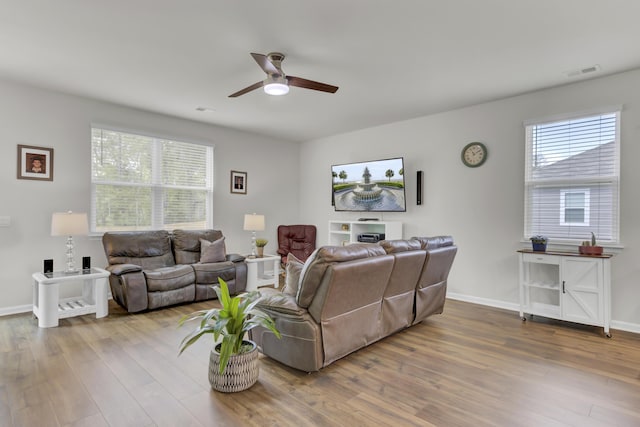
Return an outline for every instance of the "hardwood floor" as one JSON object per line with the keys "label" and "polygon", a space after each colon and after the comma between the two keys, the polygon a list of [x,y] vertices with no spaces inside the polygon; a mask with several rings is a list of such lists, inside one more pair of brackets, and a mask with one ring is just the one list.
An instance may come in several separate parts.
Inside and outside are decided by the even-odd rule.
{"label": "hardwood floor", "polygon": [[213,301],[160,310],[138,315],[128,315],[111,300],[109,317],[97,320],[91,315],[61,320],[59,328],[39,329],[30,314],[0,317],[0,426],[370,426],[640,426],[640,335],[614,331],[612,340],[604,337],[601,329],[536,318],[522,323],[516,313],[449,300],[443,313],[337,361],[320,372],[308,374],[288,368],[261,356],[260,380],[248,391],[226,395],[211,390],[206,377],[210,342],[203,339],[178,358],[178,341],[187,333],[187,327],[177,329],[177,320],[184,314],[217,303]]}

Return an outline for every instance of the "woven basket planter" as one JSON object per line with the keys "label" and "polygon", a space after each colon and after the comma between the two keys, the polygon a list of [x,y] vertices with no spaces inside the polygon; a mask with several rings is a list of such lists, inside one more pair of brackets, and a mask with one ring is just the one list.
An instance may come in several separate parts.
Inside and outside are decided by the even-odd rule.
{"label": "woven basket planter", "polygon": [[212,389],[225,393],[242,391],[247,389],[257,382],[259,374],[259,366],[258,359],[259,355],[257,347],[255,343],[251,341],[245,341],[242,343],[252,345],[252,349],[248,352],[236,355],[231,355],[226,368],[223,374],[219,374],[219,360],[220,356],[214,347],[210,353],[209,374],[209,379]]}

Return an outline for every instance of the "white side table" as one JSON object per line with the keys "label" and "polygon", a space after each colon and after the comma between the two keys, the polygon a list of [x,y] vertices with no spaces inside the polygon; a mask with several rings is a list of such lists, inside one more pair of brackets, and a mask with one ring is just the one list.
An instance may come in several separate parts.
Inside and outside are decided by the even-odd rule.
{"label": "white side table", "polygon": [[[33,282],[33,313],[38,319],[38,326],[44,328],[58,326],[59,319],[92,313],[96,313],[96,318],[108,316],[108,291],[107,278],[111,275],[108,271],[98,268],[92,268],[88,270],[82,270],[76,273],[67,274],[63,272],[43,273],[36,273],[32,274]],[[74,282],[83,282],[82,296],[60,300],[59,295],[59,285]]]}
{"label": "white side table", "polygon": [[[251,258],[250,256],[246,256],[245,261],[247,264],[247,284],[246,291],[249,292],[257,290],[261,286],[269,285],[273,284],[275,288],[279,288],[279,278],[281,257],[277,255],[265,255],[262,257]],[[272,272],[265,272],[265,264],[267,264],[272,263]]]}

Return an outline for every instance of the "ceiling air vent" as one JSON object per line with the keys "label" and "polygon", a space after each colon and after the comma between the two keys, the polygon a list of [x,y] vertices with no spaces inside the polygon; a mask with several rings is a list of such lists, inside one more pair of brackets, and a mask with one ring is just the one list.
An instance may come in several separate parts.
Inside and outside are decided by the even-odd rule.
{"label": "ceiling air vent", "polygon": [[570,71],[565,73],[567,77],[571,78],[574,77],[580,76],[596,72],[600,70],[600,66],[596,64],[597,65],[595,65],[577,70]]}

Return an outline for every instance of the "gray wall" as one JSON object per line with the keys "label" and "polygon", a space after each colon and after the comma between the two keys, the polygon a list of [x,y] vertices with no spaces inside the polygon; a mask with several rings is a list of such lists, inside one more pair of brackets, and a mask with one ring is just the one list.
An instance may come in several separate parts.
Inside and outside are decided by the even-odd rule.
{"label": "gray wall", "polygon": [[[459,253],[450,276],[449,289],[450,296],[496,306],[515,309],[518,302],[518,270],[516,250],[528,244],[523,239],[525,133],[523,121],[613,105],[623,105],[621,120],[621,239],[625,247],[612,261],[612,316],[615,327],[640,332],[640,265],[637,261],[640,257],[640,200],[637,196],[636,182],[640,182],[640,169],[633,163],[640,155],[638,136],[640,128],[640,92],[632,89],[640,86],[640,71],[633,71],[443,113],[307,142],[302,145],[301,159],[315,159],[301,170],[300,216],[310,223],[317,223],[320,243],[327,242],[327,221],[331,219],[355,219],[364,215],[356,213],[333,212],[329,195],[331,165],[404,155],[408,205],[406,213],[375,215],[386,220],[398,220],[404,222],[404,236],[451,234],[459,246]],[[481,167],[474,169],[465,167],[460,160],[461,149],[471,141],[483,141],[489,149],[488,161]],[[424,205],[416,206],[416,170],[424,170]]]}
{"label": "gray wall", "polygon": [[[297,195],[299,144],[180,119],[25,86],[0,79],[0,196],[0,216],[11,216],[11,227],[0,227],[0,315],[30,309],[32,300],[31,273],[42,270],[42,259],[53,258],[55,267],[61,270],[65,264],[65,237],[50,237],[51,213],[68,210],[90,212],[90,125],[96,123],[167,137],[213,145],[215,156],[214,226],[225,233],[228,251],[250,253],[250,233],[242,230],[244,213],[258,212],[266,216],[266,231],[259,234],[270,240],[267,251],[276,251],[276,225],[297,221],[299,216]],[[21,144],[54,148],[54,182],[48,182],[16,179],[17,144]],[[93,265],[104,266],[106,261],[99,238],[80,237],[76,240],[76,263],[83,256],[91,256]],[[229,194],[229,170],[247,171],[248,175],[248,195]],[[66,294],[77,291],[64,288]],[[287,191],[280,191],[286,182]]]}
{"label": "gray wall", "polygon": [[[269,247],[275,251],[277,224],[300,222],[318,225],[318,245],[327,243],[327,220],[356,219],[362,214],[334,212],[330,204],[331,164],[404,156],[408,206],[406,213],[378,214],[381,219],[403,221],[405,236],[452,234],[460,249],[450,277],[449,296],[506,308],[516,309],[518,300],[516,251],[523,245],[524,120],[612,105],[623,104],[621,138],[621,238],[625,248],[613,258],[612,318],[614,327],[640,332],[640,287],[636,286],[639,274],[640,204],[633,187],[640,179],[640,170],[632,163],[640,154],[637,141],[640,128],[640,93],[630,89],[640,86],[640,71],[633,71],[430,116],[297,144],[60,94],[0,81],[0,114],[4,121],[0,129],[0,215],[11,215],[12,225],[0,231],[0,314],[31,308],[31,274],[41,269],[42,259],[54,257],[57,267],[64,264],[64,239],[49,236],[50,213],[65,210],[89,210],[89,125],[95,122],[216,145],[214,224],[226,233],[229,250],[248,252],[250,235],[242,230],[242,214],[255,211],[266,215]],[[16,144],[53,147],[55,151],[55,179],[52,183],[16,180]],[[467,168],[460,162],[461,147],[472,141],[482,141],[490,148],[488,161],[478,169]],[[230,169],[249,172],[249,196],[228,194]],[[105,264],[99,239],[77,239],[77,255],[91,255],[95,265]],[[416,170],[425,171],[424,205],[415,205]]]}

